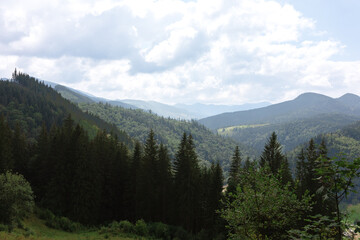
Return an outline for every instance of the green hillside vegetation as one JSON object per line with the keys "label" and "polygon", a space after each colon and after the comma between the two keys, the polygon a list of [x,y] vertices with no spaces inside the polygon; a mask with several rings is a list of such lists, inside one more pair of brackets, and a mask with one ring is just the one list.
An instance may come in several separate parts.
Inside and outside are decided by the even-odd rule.
{"label": "green hillside vegetation", "polygon": [[94,102],[92,99],[84,95],[74,91],[68,91],[70,90],[66,87],[61,85],[56,85],[54,89],[61,94],[63,98],[70,100],[72,102],[90,103]]}
{"label": "green hillside vegetation", "polygon": [[270,124],[264,123],[266,124],[261,124],[245,125],[233,126],[219,129],[217,130],[218,134],[227,135],[225,136],[229,136],[233,133],[232,132],[236,131],[240,129],[251,128],[261,127],[269,125]]}
{"label": "green hillside vegetation", "polygon": [[[337,158],[345,157],[351,160],[359,158],[360,154],[360,121],[349,125],[339,130],[332,132],[318,135],[314,138],[314,142],[318,147],[323,140],[326,143],[328,156],[332,158],[336,157]],[[289,160],[289,164],[291,168],[295,172],[297,158],[301,152],[301,148],[306,148],[306,142],[298,146],[286,154]],[[360,200],[357,193],[350,193],[347,199],[345,202],[349,204],[359,204]],[[355,179],[356,189],[359,193],[360,189],[360,179]]]}
{"label": "green hillside vegetation", "polygon": [[[333,132],[326,133],[317,135],[314,139],[315,143],[319,145],[323,139],[326,142],[328,150],[329,157],[335,157],[340,154],[345,154],[349,159],[354,159],[360,156],[360,121],[356,121],[358,122],[353,123]],[[293,162],[295,161],[297,154],[299,154],[301,149],[305,144],[304,143],[300,144],[293,150],[288,152],[289,159]]]}
{"label": "green hillside vegetation", "polygon": [[[33,215],[27,218],[22,222],[21,226],[14,229],[10,232],[6,231],[0,231],[0,239],[5,240],[70,240],[100,240],[104,239],[115,240],[131,240],[135,239],[139,240],[148,238],[133,233],[119,232],[116,234],[112,234],[105,231],[101,231],[95,228],[89,229],[85,229],[74,232],[69,232],[62,230],[51,228],[47,226],[46,220],[41,219],[36,216],[37,215]],[[4,227],[4,225],[1,226]]]}
{"label": "green hillside vegetation", "polygon": [[[181,137],[184,132],[191,134],[194,140],[197,152],[203,163],[215,162],[219,161],[226,172],[229,167],[229,163],[232,153],[232,152],[236,145],[234,141],[216,135],[202,125],[195,121],[177,120],[158,116],[139,109],[135,110],[112,106],[109,104],[90,104],[80,103],[79,106],[83,111],[91,113],[115,125],[119,128],[124,130],[132,137],[142,142],[144,142],[150,129],[153,129],[159,142],[167,145],[171,156],[174,156],[180,142]],[[254,151],[241,145],[241,152],[245,158],[248,156],[254,156]]]}
{"label": "green hillside vegetation", "polygon": [[321,114],[310,118],[299,120],[295,120],[290,122],[269,124],[264,124],[242,125],[218,129],[217,133],[225,137],[230,137],[236,141],[252,147],[260,152],[268,137],[274,130],[277,134],[279,139],[283,144],[284,151],[290,151],[299,145],[320,134],[330,132],[334,132],[360,119],[359,117],[351,116],[346,116],[338,114]]}
{"label": "green hillside vegetation", "polygon": [[40,132],[43,122],[49,130],[52,125],[61,125],[64,118],[69,114],[88,131],[89,136],[94,138],[98,130],[104,129],[117,135],[119,139],[129,144],[133,143],[127,134],[97,117],[81,111],[76,105],[65,99],[55,90],[34,78],[26,74],[20,73],[15,71],[11,81],[0,81],[0,114],[6,116],[10,125],[14,128],[16,124],[20,125],[28,138],[34,139]]}

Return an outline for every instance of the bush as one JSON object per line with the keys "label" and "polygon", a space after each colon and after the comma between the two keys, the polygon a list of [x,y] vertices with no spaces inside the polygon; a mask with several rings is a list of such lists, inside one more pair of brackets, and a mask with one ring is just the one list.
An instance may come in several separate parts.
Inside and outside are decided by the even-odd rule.
{"label": "bush", "polygon": [[4,231],[8,232],[9,230],[9,229],[8,225],[0,224],[0,232],[3,231]]}
{"label": "bush", "polygon": [[65,231],[69,232],[73,232],[83,230],[84,226],[78,222],[74,222],[69,219],[65,217],[59,217],[54,215],[50,210],[37,208],[35,212],[37,216],[41,219],[45,220],[45,225],[51,228]]}
{"label": "bush", "polygon": [[171,239],[170,227],[167,225],[163,223],[159,222],[154,222],[156,223],[150,223],[148,227],[150,235],[160,239]]}
{"label": "bush", "polygon": [[29,183],[23,176],[17,173],[13,173],[8,171],[0,175],[0,222],[11,225],[21,221],[26,216],[33,211],[34,205],[34,199],[33,192]]}
{"label": "bush", "polygon": [[137,235],[144,236],[148,236],[149,233],[147,225],[144,220],[141,219],[137,221],[135,225],[135,232]]}
{"label": "bush", "polygon": [[122,232],[127,233],[133,233],[135,232],[134,225],[130,222],[126,220],[122,221],[119,224],[119,226]]}

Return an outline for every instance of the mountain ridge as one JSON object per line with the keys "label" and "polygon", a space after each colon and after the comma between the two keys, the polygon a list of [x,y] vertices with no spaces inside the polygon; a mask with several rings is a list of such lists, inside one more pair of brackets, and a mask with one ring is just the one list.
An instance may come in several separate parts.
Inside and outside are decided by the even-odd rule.
{"label": "mountain ridge", "polygon": [[329,113],[344,114],[349,115],[360,116],[360,112],[356,112],[357,108],[351,108],[349,102],[344,100],[353,95],[344,95],[337,99],[316,93],[304,93],[295,98],[295,99],[275,104],[266,107],[255,109],[221,114],[201,119],[198,121],[207,127],[214,130],[220,128],[234,126],[238,125],[253,124],[278,123],[307,118],[312,117],[318,114]]}

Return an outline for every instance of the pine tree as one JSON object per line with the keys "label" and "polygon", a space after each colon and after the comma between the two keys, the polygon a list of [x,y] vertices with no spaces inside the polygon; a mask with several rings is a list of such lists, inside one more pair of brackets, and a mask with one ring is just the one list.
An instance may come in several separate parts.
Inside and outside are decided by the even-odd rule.
{"label": "pine tree", "polygon": [[157,186],[158,172],[158,147],[155,140],[155,133],[151,130],[146,141],[144,151],[143,163],[141,168],[140,187],[141,200],[140,205],[141,215],[144,220],[148,221],[152,221],[157,220],[157,215],[158,213],[156,208],[158,201],[158,190]]}
{"label": "pine tree", "polygon": [[277,136],[274,131],[265,146],[260,159],[260,166],[263,167],[268,166],[270,169],[271,173],[279,178],[284,185],[288,183],[292,184],[292,177],[287,159],[283,153],[282,152],[282,148],[280,144],[277,140]]}
{"label": "pine tree", "polygon": [[159,190],[158,203],[157,202],[159,219],[162,222],[167,222],[171,219],[169,215],[171,208],[171,202],[173,194],[173,178],[171,169],[171,165],[170,158],[167,148],[162,144],[160,144],[158,155],[158,161],[159,171],[157,186]]}
{"label": "pine tree", "polygon": [[199,187],[200,179],[200,170],[197,157],[194,145],[191,134],[187,137],[186,133],[184,133],[181,143],[174,162],[174,166],[175,178],[174,176],[175,184],[177,205],[177,219],[176,223],[183,226],[187,230],[192,232],[196,232],[199,228],[200,204],[200,185]]}
{"label": "pine tree", "polygon": [[229,197],[231,192],[231,194],[234,194],[236,192],[236,188],[239,183],[240,172],[241,166],[241,160],[239,148],[240,147],[236,146],[232,160],[229,173],[228,184],[226,193]]}
{"label": "pine tree", "polygon": [[281,167],[281,165],[285,157],[282,153],[282,148],[280,144],[277,140],[277,135],[273,132],[267,143],[264,148],[264,149],[260,158],[260,166],[263,167],[266,165],[268,165],[271,171],[274,175],[277,175]]}
{"label": "pine tree", "polygon": [[140,199],[141,197],[140,190],[141,188],[140,183],[141,185],[140,176],[140,170],[142,163],[142,157],[141,146],[138,140],[135,144],[135,145],[130,165],[130,172],[129,179],[130,177],[129,186],[129,204],[130,220],[134,221],[139,219],[140,217],[140,212],[139,205],[141,201]]}
{"label": "pine tree", "polygon": [[308,172],[307,171],[307,166],[304,149],[302,148],[297,158],[298,159],[296,163],[296,192],[299,199],[301,199],[307,189],[307,185],[306,184]]}
{"label": "pine tree", "polygon": [[[221,201],[223,198],[223,184],[224,178],[222,169],[218,161],[216,164],[212,164],[210,170],[210,184],[206,187],[209,188],[209,197],[208,199],[209,203],[209,210],[208,208],[209,216],[207,229],[210,229],[212,238],[221,231],[223,230],[223,223],[220,216],[218,212],[222,207]],[[235,151],[235,153],[239,153],[239,151]],[[240,155],[235,154],[236,157]]]}

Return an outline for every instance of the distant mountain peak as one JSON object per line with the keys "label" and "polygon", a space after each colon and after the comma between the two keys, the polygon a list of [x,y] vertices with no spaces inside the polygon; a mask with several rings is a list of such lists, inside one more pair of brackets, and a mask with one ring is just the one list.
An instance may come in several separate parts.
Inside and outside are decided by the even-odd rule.
{"label": "distant mountain peak", "polygon": [[360,97],[356,95],[351,93],[346,93],[348,94],[345,94],[336,100],[338,101],[354,110],[360,110]]}
{"label": "distant mountain peak", "polygon": [[355,100],[359,100],[360,98],[358,95],[351,93],[347,93],[345,94],[337,99],[340,99],[338,100],[344,99]]}
{"label": "distant mountain peak", "polygon": [[299,95],[299,96],[294,99],[294,100],[305,99],[327,99],[332,98],[325,95],[317,93],[311,92],[305,92],[307,93],[303,93]]}

